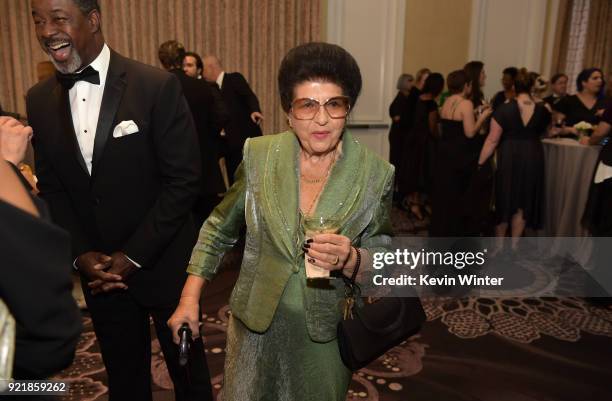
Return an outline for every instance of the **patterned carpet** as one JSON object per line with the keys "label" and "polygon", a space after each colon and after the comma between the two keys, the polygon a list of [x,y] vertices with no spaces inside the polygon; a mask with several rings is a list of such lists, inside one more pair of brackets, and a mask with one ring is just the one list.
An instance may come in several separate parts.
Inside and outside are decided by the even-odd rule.
{"label": "patterned carpet", "polygon": [[[428,321],[421,333],[405,342],[354,375],[347,400],[384,401],[609,401],[612,397],[612,309],[595,308],[577,298],[514,299],[470,298],[463,300],[439,300],[425,305]],[[207,291],[203,306],[203,314],[206,351],[217,401],[222,401],[221,387],[228,311],[227,300],[238,273],[239,251],[226,257],[226,267]],[[90,318],[84,315],[85,326],[73,365],[57,376],[71,382],[70,396],[61,400],[106,400],[106,377]],[[152,345],[153,353],[152,372],[155,401],[172,399],[171,384],[158,343],[154,338]],[[393,219],[396,232],[405,235],[426,235],[427,222],[414,222],[402,211],[394,209]]]}

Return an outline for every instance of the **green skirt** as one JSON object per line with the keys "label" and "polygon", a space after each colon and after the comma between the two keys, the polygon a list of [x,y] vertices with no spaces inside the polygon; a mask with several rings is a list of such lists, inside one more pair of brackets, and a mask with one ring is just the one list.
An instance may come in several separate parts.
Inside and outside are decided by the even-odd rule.
{"label": "green skirt", "polygon": [[223,401],[344,401],[352,375],[341,360],[336,339],[326,343],[318,343],[311,340],[307,331],[303,297],[306,281],[303,271],[291,276],[285,288],[269,329],[263,334],[252,332],[238,318],[230,317],[227,338],[227,352],[224,373]]}

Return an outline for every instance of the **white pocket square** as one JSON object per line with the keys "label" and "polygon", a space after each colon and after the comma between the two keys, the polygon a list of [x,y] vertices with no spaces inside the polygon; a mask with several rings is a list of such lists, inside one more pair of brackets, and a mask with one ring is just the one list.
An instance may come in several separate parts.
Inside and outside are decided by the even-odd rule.
{"label": "white pocket square", "polygon": [[128,120],[130,121],[123,121],[116,126],[113,131],[113,137],[116,138],[126,136],[135,133],[139,132],[139,128],[133,120]]}

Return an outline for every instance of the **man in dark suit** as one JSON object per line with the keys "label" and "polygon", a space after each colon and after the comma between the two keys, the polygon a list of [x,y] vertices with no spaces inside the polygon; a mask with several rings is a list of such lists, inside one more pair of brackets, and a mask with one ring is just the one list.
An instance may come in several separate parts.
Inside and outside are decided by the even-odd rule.
{"label": "man in dark suit", "polygon": [[242,159],[242,149],[246,138],[263,135],[259,126],[263,118],[258,100],[244,77],[239,72],[227,73],[223,71],[220,60],[215,55],[208,55],[203,59],[204,67],[203,76],[207,81],[217,84],[230,114],[230,120],[225,129],[226,150],[225,154],[230,181],[233,182],[234,173]]}
{"label": "man in dark suit", "polygon": [[38,41],[58,70],[57,75],[34,86],[28,93],[27,106],[29,121],[35,133],[34,146],[40,194],[48,202],[53,219],[71,233],[75,266],[80,272],[85,296],[108,375],[110,400],[151,400],[150,359],[151,355],[150,316],[153,321],[175,390],[177,400],[212,400],[211,387],[201,340],[193,343],[189,369],[185,371],[178,365],[178,351],[166,322],[176,307],[186,277],[185,268],[197,233],[190,212],[199,193],[200,163],[196,131],[179,82],[174,75],[123,57],[107,47],[101,29],[101,15],[97,0],[32,0],[32,12]]}
{"label": "man in dark suit", "polygon": [[174,40],[163,42],[159,49],[158,54],[160,61],[165,69],[176,76],[179,80],[194,120],[199,139],[202,168],[201,193],[194,207],[195,226],[199,228],[219,201],[219,194],[225,192],[225,186],[219,165],[220,151],[220,132],[230,119],[218,89],[202,80],[195,79],[186,75],[182,68],[182,63],[185,56],[185,51],[183,45]]}

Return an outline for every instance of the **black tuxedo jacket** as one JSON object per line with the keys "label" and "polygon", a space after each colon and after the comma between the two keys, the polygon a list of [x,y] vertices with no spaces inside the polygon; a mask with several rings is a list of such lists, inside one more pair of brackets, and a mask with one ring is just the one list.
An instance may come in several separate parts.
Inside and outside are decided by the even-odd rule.
{"label": "black tuxedo jacket", "polygon": [[[174,75],[123,57],[112,51],[96,133],[91,177],[87,171],[74,132],[67,90],[53,77],[32,87],[26,96],[29,122],[35,132],[34,149],[40,195],[48,202],[54,220],[70,232],[74,257],[89,251],[99,251],[109,254],[115,251],[122,251],[143,267],[127,278],[129,290],[142,303],[151,305],[165,303],[178,299],[186,275],[185,270],[196,234],[190,211],[199,192],[200,162],[198,141],[193,121],[178,80]],[[133,120],[139,128],[139,132],[116,138],[111,133],[119,122]]]}
{"label": "black tuxedo jacket", "polygon": [[239,72],[231,73],[225,72],[221,87],[221,93],[230,114],[230,120],[225,128],[227,143],[230,151],[237,151],[241,152],[246,138],[258,136],[262,135],[261,128],[251,120],[250,116],[254,111],[261,112],[259,101],[243,76]]}
{"label": "black tuxedo jacket", "polygon": [[229,120],[229,115],[217,86],[213,86],[205,81],[196,79],[188,76],[180,69],[170,70],[179,80],[193,117],[199,140],[202,162],[202,194],[214,195],[225,192],[225,187],[218,161],[221,153],[221,141],[220,132],[225,126]]}

